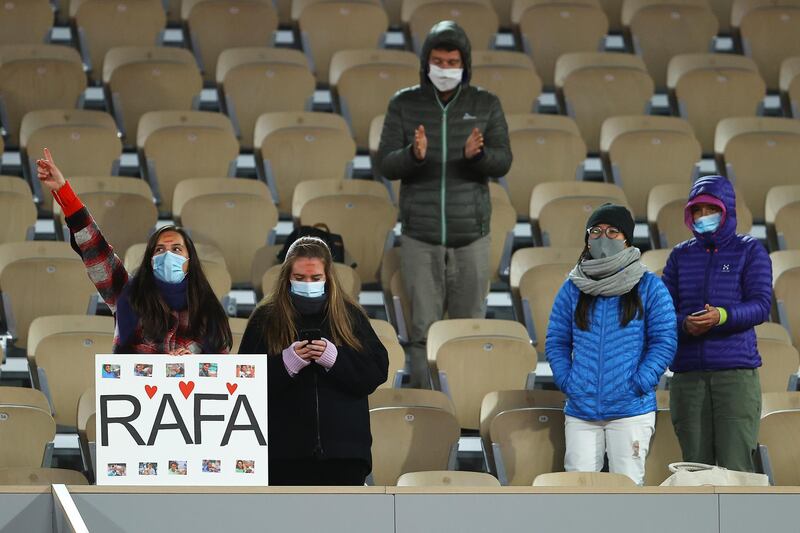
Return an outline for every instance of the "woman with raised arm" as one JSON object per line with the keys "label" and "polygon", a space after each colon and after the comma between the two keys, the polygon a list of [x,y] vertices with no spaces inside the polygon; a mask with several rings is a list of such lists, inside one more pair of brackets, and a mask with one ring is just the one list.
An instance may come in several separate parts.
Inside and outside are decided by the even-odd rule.
{"label": "woman with raised arm", "polygon": [[45,148],[43,159],[37,160],[38,178],[45,189],[50,191],[62,209],[71,237],[71,245],[84,261],[90,279],[115,317],[114,353],[186,355],[194,353],[227,353],[233,344],[227,316],[212,290],[203,270],[192,240],[181,227],[167,226],[150,235],[141,264],[131,275],[125,270],[123,263],[106,241],[92,216],[74,192],[54,162],[49,150]]}

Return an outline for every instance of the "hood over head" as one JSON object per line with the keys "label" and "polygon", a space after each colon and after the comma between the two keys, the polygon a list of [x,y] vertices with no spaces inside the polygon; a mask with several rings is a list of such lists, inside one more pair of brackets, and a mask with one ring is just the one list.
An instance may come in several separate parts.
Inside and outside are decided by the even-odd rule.
{"label": "hood over head", "polygon": [[462,85],[468,85],[471,77],[471,46],[468,37],[462,28],[453,21],[445,20],[437,23],[432,27],[423,44],[420,56],[420,85],[425,86],[433,86],[428,77],[430,52],[434,49],[456,49],[460,52],[463,66]]}
{"label": "hood over head", "polygon": [[[701,177],[695,181],[691,189],[684,213],[685,223],[698,240],[707,243],[720,243],[735,234],[737,225],[736,214],[736,203],[735,192],[732,184],[726,177],[718,175],[711,175]],[[693,228],[693,219],[690,207],[699,203],[709,203],[719,206],[722,210],[722,216],[720,227],[711,235],[696,233]]]}

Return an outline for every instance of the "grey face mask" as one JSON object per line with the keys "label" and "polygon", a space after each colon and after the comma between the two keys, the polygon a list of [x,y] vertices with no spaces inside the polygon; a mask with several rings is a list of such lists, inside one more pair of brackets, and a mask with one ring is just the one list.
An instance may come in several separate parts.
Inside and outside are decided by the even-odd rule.
{"label": "grey face mask", "polygon": [[602,236],[597,239],[591,240],[590,243],[589,253],[593,259],[600,259],[613,256],[625,249],[625,240],[615,239],[610,239],[606,236]]}

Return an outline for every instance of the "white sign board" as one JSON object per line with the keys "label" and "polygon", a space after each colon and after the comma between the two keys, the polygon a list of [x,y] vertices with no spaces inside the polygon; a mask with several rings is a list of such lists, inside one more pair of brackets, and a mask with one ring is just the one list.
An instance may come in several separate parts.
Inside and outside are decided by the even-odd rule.
{"label": "white sign board", "polygon": [[172,356],[166,355],[98,355],[96,359],[96,476],[98,485],[266,486],[268,482],[267,395],[267,356],[213,355]]}

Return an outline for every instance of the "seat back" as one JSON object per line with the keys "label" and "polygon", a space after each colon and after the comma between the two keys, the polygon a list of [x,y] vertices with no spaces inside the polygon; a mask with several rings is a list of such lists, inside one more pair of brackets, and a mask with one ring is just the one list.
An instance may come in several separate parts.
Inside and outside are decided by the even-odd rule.
{"label": "seat back", "polygon": [[386,187],[376,181],[357,179],[320,179],[316,180],[305,180],[298,183],[295,187],[292,202],[291,212],[294,219],[299,220],[302,209],[306,202],[319,197],[337,195],[366,195],[389,200],[389,195]]}
{"label": "seat back", "polygon": [[471,84],[485,89],[496,95],[499,99],[505,114],[520,113],[526,114],[534,111],[537,104],[537,99],[542,89],[542,83],[529,56],[521,52],[493,50],[474,51],[472,55],[472,71]]}
{"label": "seat back", "polygon": [[393,343],[398,342],[397,332],[393,325],[389,321],[378,319],[374,319],[370,318],[370,324],[376,334],[384,343],[391,342]]}
{"label": "seat back", "polygon": [[800,355],[795,347],[782,341],[759,338],[757,343],[759,353],[762,359],[762,366],[759,371],[762,392],[779,392],[786,391],[788,387],[790,376],[796,376],[800,367]]}
{"label": "seat back", "polygon": [[613,489],[617,488],[636,487],[636,483],[627,475],[607,472],[554,472],[540,474],[533,480],[533,486],[544,487],[587,487]]}
{"label": "seat back", "polygon": [[490,336],[495,337],[507,337],[525,340],[529,339],[526,330],[519,323],[512,320],[478,318],[474,319],[458,318],[460,319],[447,319],[434,322],[429,328],[427,336],[427,356],[429,362],[434,362],[436,354],[442,345],[453,339]]}
{"label": "seat back", "polygon": [[0,227],[0,244],[12,242],[18,242],[26,240],[30,228],[36,224],[37,212],[29,186],[24,180],[14,176],[0,176],[0,212],[4,213],[4,222]]}
{"label": "seat back", "polygon": [[796,391],[783,391],[779,392],[774,392],[762,393],[762,418],[770,413],[781,411],[795,411],[800,410],[800,392]]}
{"label": "seat back", "polygon": [[528,269],[546,264],[561,264],[568,268],[576,263],[583,249],[582,247],[539,247],[523,248],[516,251],[512,256],[509,275],[509,282],[514,313],[518,320],[522,320],[523,314],[521,305],[519,288],[521,278]]}
{"label": "seat back", "polygon": [[527,270],[520,279],[519,286],[519,293],[523,310],[523,314],[534,344],[539,353],[545,353],[545,339],[549,322],[550,313],[556,296],[571,270],[575,265],[574,261],[569,263],[555,263],[538,265]]}
{"label": "seat back", "polygon": [[785,116],[797,118],[800,117],[800,57],[786,58],[781,64],[780,75],[779,81],[784,113]]}
{"label": "seat back", "polygon": [[55,437],[56,425],[50,413],[34,407],[14,405],[0,405],[0,467],[40,467],[43,461],[45,448]]}
{"label": "seat back", "polygon": [[796,296],[800,287],[800,251],[779,251],[769,254],[773,267],[773,290],[778,312],[778,319],[789,331],[792,336],[792,344],[800,347],[800,303]]}
{"label": "seat back", "polygon": [[[517,221],[517,213],[513,206],[509,203],[507,197],[492,197],[491,202],[492,207],[490,225],[490,234],[491,238],[490,245],[489,264],[490,282],[499,282],[501,278],[500,268],[504,258],[507,260],[511,258],[504,257],[511,252],[510,246],[513,242],[513,232]],[[512,242],[507,242],[510,238]]]}
{"label": "seat back", "polygon": [[790,411],[779,411],[768,413],[761,419],[758,438],[759,444],[767,447],[770,462],[772,469],[774,484],[778,486],[795,486],[800,485],[800,449],[795,444],[800,438],[800,411],[792,410]]}
{"label": "seat back", "polygon": [[671,247],[662,249],[652,249],[647,251],[642,254],[640,261],[651,272],[660,277],[661,277],[668,258],[672,251]]}
{"label": "seat back", "polygon": [[4,386],[0,388],[0,405],[6,405],[25,406],[35,408],[50,413],[51,407],[47,398],[40,390],[26,387]]}
{"label": "seat back", "polygon": [[779,323],[773,322],[765,322],[755,326],[755,331],[758,340],[762,339],[780,342],[791,345],[792,343],[790,333],[784,326]]}
{"label": "seat back", "polygon": [[385,389],[375,390],[369,397],[369,405],[370,409],[375,409],[389,407],[422,407],[439,409],[455,415],[455,407],[451,399],[445,394],[439,391],[424,389],[398,388]]}
{"label": "seat back", "polygon": [[426,0],[404,0],[401,16],[407,16],[403,22],[407,24],[413,50],[419,53],[426,36],[435,24],[443,20],[453,20],[465,31],[473,50],[486,50],[493,47],[495,35],[499,28],[499,19],[490,3],[477,2],[470,0],[463,1],[459,0],[434,1]]}
{"label": "seat back", "polygon": [[800,249],[800,231],[795,222],[800,214],[800,185],[784,185],[770,188],[766,195],[765,214],[765,220],[772,249]]}
{"label": "seat back", "polygon": [[655,428],[645,465],[645,472],[644,485],[649,486],[659,485],[672,474],[669,470],[669,464],[682,461],[683,457],[679,442],[675,433],[669,410],[658,410],[656,413]]}
{"label": "seat back", "polygon": [[427,472],[412,472],[406,473],[400,476],[397,481],[397,486],[426,487],[436,486],[445,487],[499,487],[500,483],[495,477],[489,474],[481,472],[453,471],[429,471]]}
{"label": "seat back", "polygon": [[800,18],[800,3],[791,1],[766,2],[755,0],[735,0],[732,12],[732,26],[737,29],[741,42],[741,48],[746,55],[753,58],[766,82],[769,90],[773,91],[779,89],[779,74],[781,62],[787,58],[800,55],[800,39],[797,31],[797,22]]}
{"label": "seat back", "polygon": [[0,45],[37,44],[45,43],[53,26],[54,18],[52,6],[48,0],[24,0],[15,2],[6,2],[3,9],[0,13]]}
{"label": "seat back", "polygon": [[0,485],[16,485],[14,486],[63,484],[74,485],[88,485],[89,483],[85,476],[79,471],[61,468],[10,467],[12,468],[0,468]]}

